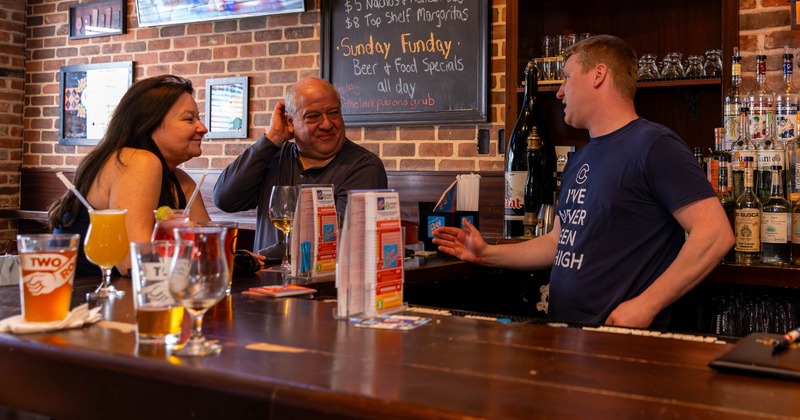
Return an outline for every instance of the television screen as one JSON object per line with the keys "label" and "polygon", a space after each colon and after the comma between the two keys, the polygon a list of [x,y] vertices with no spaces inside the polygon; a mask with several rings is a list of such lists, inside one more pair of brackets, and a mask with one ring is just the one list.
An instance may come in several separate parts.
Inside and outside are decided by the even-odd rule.
{"label": "television screen", "polygon": [[137,13],[140,27],[164,25],[230,19],[253,16],[299,12],[305,11],[304,0],[136,0]]}

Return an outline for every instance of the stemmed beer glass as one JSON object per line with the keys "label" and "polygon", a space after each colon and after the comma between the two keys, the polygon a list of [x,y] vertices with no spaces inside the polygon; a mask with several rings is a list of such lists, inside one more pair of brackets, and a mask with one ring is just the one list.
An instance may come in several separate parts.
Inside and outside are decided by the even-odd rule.
{"label": "stemmed beer glass", "polygon": [[87,294],[87,298],[93,299],[102,298],[112,298],[124,295],[124,291],[118,290],[110,284],[112,270],[114,266],[122,261],[128,255],[129,245],[125,223],[127,209],[109,209],[107,210],[89,210],[90,218],[90,223],[84,243],[84,251],[87,258],[96,265],[100,266],[103,278],[99,287],[93,292]]}
{"label": "stemmed beer glass", "polygon": [[175,228],[175,239],[194,241],[194,246],[190,249],[177,247],[170,266],[169,283],[170,294],[183,305],[191,317],[192,329],[189,340],[173,353],[178,356],[203,356],[221,353],[222,346],[215,341],[209,341],[203,336],[202,329],[203,314],[220,300],[226,293],[230,278],[225,251],[225,228],[198,227],[200,228]]}
{"label": "stemmed beer glass", "polygon": [[294,216],[296,195],[294,186],[274,186],[271,193],[269,207],[269,215],[271,223],[284,234],[284,251],[281,265],[277,269],[283,271],[290,271],[291,267],[288,257],[289,247],[289,236],[292,229]]}

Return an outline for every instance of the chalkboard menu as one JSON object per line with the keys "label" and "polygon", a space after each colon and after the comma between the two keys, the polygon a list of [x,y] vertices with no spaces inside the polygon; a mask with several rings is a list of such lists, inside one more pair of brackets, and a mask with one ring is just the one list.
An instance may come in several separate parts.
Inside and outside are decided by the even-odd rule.
{"label": "chalkboard menu", "polygon": [[342,99],[342,110],[346,123],[360,125],[474,123],[486,122],[488,113],[488,0],[326,0],[322,2],[322,76],[336,87]]}

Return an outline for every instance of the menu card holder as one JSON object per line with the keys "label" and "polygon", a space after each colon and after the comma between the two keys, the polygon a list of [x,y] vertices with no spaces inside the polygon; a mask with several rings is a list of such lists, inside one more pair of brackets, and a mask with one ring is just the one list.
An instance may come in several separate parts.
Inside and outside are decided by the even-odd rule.
{"label": "menu card holder", "polygon": [[404,279],[403,260],[403,242],[400,215],[400,203],[398,193],[392,190],[354,190],[348,192],[348,199],[339,246],[336,270],[337,302],[336,317],[341,318],[356,316],[370,317],[395,312],[403,309],[403,283]]}
{"label": "menu card holder", "polygon": [[292,231],[290,236],[291,256],[291,277],[309,278],[334,274],[336,266],[337,250],[338,219],[336,211],[336,203],[332,185],[300,185]]}

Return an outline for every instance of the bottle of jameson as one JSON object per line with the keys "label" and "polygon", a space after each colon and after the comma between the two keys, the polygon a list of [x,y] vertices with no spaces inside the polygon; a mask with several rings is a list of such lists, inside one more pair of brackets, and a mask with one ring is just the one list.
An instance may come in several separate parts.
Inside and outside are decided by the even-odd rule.
{"label": "bottle of jameson", "polygon": [[524,235],[524,217],[525,213],[524,200],[525,187],[528,174],[528,163],[527,159],[528,139],[532,129],[536,124],[535,105],[538,86],[538,71],[534,62],[530,60],[524,72],[525,82],[525,91],[522,109],[520,113],[510,137],[505,155],[505,181],[504,204],[504,234],[506,238],[520,237]]}

